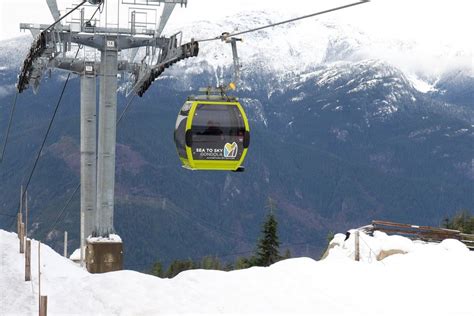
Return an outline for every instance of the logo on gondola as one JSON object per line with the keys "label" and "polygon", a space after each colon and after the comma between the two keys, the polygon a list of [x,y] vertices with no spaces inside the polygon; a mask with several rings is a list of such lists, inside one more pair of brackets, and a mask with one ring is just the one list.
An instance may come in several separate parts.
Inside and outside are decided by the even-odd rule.
{"label": "logo on gondola", "polygon": [[225,144],[224,149],[224,157],[227,158],[236,158],[238,150],[238,146],[236,142],[231,143],[233,144],[227,143]]}

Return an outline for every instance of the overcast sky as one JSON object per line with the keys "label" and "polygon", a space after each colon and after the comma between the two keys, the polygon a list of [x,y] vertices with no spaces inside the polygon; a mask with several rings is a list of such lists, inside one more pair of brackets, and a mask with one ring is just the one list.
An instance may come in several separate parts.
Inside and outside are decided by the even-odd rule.
{"label": "overcast sky", "polygon": [[[372,0],[370,3],[327,15],[323,18],[352,24],[367,33],[397,38],[428,42],[434,45],[451,45],[457,49],[472,51],[474,43],[472,36],[474,25],[473,19],[474,7],[474,0]],[[295,0],[289,1],[277,0],[188,0],[188,7],[175,10],[172,17],[172,24],[176,25],[182,21],[203,20],[211,20],[217,17],[230,16],[242,11],[261,10],[271,9],[280,12],[283,19],[306,14],[353,2],[349,0]],[[0,40],[20,36],[19,27],[19,22],[44,23],[51,23],[52,19],[49,13],[45,0],[0,0]],[[72,4],[73,0],[58,0],[60,9],[64,9]],[[120,0],[107,0],[116,5]]]}

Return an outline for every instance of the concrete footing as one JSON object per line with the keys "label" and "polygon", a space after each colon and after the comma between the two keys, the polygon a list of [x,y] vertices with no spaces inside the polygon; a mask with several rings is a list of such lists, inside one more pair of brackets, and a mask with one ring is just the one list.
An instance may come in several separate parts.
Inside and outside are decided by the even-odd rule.
{"label": "concrete footing", "polygon": [[87,240],[86,253],[86,266],[87,270],[91,273],[103,273],[121,270],[123,269],[123,246],[122,242],[110,241],[95,241]]}

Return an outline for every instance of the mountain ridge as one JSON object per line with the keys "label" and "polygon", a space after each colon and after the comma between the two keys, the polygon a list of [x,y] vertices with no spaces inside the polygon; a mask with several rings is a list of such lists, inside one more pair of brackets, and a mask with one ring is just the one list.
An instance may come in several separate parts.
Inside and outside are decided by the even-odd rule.
{"label": "mountain ridge", "polygon": [[[243,83],[238,93],[250,119],[252,140],[244,174],[198,173],[182,170],[175,152],[172,135],[177,112],[188,95],[200,87],[230,79],[232,73],[229,47],[217,42],[203,50],[203,56],[181,62],[166,71],[142,98],[136,100],[118,129],[117,164],[116,229],[124,240],[128,268],[145,269],[158,259],[166,262],[178,258],[252,251],[264,217],[266,200],[269,196],[277,202],[283,247],[289,247],[295,255],[319,256],[327,233],[365,224],[372,219],[379,218],[433,225],[461,208],[474,209],[472,186],[474,171],[472,140],[474,136],[472,100],[470,96],[469,70],[460,73],[453,85],[432,84],[437,91],[423,92],[417,89],[404,71],[384,60],[358,56],[343,41],[332,47],[341,47],[343,60],[334,57],[324,60],[327,49],[311,55],[312,45],[299,57],[312,56],[310,61],[294,61],[286,71],[280,60],[270,58],[259,50],[251,52],[242,45]],[[61,247],[61,230],[70,231],[71,245],[77,246],[79,201],[76,197],[54,231],[49,231],[49,224],[53,221],[78,182],[79,140],[79,106],[78,79],[72,78],[59,113],[31,186],[32,235],[43,236],[54,247]],[[2,213],[12,213],[16,207],[18,187],[30,169],[63,80],[63,72],[54,71],[52,78],[45,77],[38,95],[28,91],[20,96],[9,145],[0,174]],[[12,41],[7,45],[0,44],[0,87],[9,87],[0,97],[1,125],[6,124],[13,94],[9,92],[16,79],[16,68],[23,56],[17,52],[24,48]],[[267,32],[263,32],[258,47],[265,49],[272,40]],[[127,101],[119,92],[119,112]],[[0,227],[6,227],[10,218],[0,217]],[[286,50],[291,55],[291,45],[280,43]],[[291,43],[307,43],[304,37]],[[208,56],[217,51],[217,61]],[[124,87],[126,83],[124,76],[119,83]],[[294,32],[293,27],[280,32]],[[345,35],[349,40],[355,31]],[[270,56],[283,56],[274,51]]]}

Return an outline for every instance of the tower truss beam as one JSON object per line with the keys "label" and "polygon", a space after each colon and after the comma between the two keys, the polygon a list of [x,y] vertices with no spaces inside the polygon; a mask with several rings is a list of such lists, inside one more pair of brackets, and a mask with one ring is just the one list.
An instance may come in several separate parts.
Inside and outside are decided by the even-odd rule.
{"label": "tower truss beam", "polygon": [[97,199],[97,193],[96,176],[97,172],[96,165],[96,148],[97,142],[96,137],[97,133],[96,118],[97,120],[96,105],[96,73],[94,64],[86,62],[84,69],[80,77],[81,108],[80,113],[81,128],[80,132],[81,175],[81,241],[81,253],[85,245],[85,239],[92,234],[95,227]]}
{"label": "tower truss beam", "polygon": [[115,43],[115,37],[106,37],[106,44],[101,52],[101,59],[102,67],[100,71],[99,119],[97,175],[97,218],[95,232],[95,236],[107,236],[111,233],[114,233],[113,219],[114,209],[115,165],[116,143],[117,92],[118,52]]}
{"label": "tower truss beam", "polygon": [[[52,25],[24,23],[20,24],[20,30],[29,30],[35,37],[27,57],[24,61],[18,80],[17,87],[19,93],[32,86],[35,93],[43,76],[49,69],[60,69],[80,75],[81,81],[81,245],[88,236],[106,237],[115,232],[113,223],[114,217],[115,166],[116,154],[116,133],[118,72],[123,71],[135,74],[136,92],[141,95],[164,70],[180,60],[198,55],[198,43],[194,41],[181,45],[182,32],[167,37],[160,36],[169,18],[177,4],[187,5],[187,0],[122,0],[122,4],[132,4],[137,6],[164,5],[163,13],[159,24],[153,25],[154,29],[136,28],[133,22],[122,28],[117,21],[117,27],[101,27],[84,18],[84,11],[81,11],[81,18],[68,24],[61,24],[62,20],[86,2],[96,5],[103,4],[103,0],[85,0],[61,18],[57,6],[57,0],[46,0],[55,21]],[[69,54],[73,45],[95,48],[101,53],[100,61],[77,58],[70,58]],[[139,64],[129,60],[118,61],[119,52],[128,49],[135,49],[146,47],[146,55]],[[99,77],[99,99],[98,114],[96,108],[96,76]]]}

